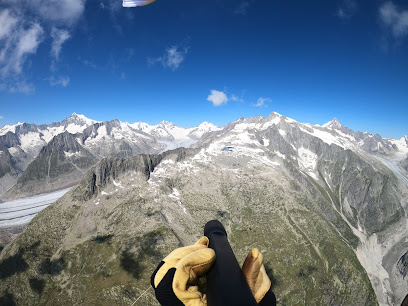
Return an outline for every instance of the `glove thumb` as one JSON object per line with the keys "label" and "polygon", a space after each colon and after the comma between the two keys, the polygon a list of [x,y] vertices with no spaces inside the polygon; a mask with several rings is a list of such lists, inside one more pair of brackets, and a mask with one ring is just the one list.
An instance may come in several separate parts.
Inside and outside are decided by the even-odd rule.
{"label": "glove thumb", "polygon": [[186,305],[206,305],[206,296],[199,291],[197,284],[198,279],[206,274],[210,269],[214,263],[215,259],[215,251],[209,248],[204,248],[196,251],[181,259],[176,265],[176,270],[173,282],[173,290],[178,299]]}
{"label": "glove thumb", "polygon": [[252,292],[258,304],[262,300],[271,287],[271,282],[265,270],[264,266],[262,262],[263,256],[256,247],[251,250],[246,258],[242,268],[243,273]]}

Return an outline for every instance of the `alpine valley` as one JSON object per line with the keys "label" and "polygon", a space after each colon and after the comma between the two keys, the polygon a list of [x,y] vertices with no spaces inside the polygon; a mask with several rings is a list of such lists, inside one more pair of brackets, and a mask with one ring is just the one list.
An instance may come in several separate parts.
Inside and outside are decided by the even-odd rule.
{"label": "alpine valley", "polygon": [[0,128],[0,193],[2,202],[72,187],[64,196],[37,214],[22,232],[10,239],[12,233],[0,229],[0,239],[9,242],[0,248],[0,305],[134,305],[158,305],[150,285],[150,275],[162,258],[175,248],[193,243],[202,236],[204,224],[215,218],[224,223],[232,247],[240,264],[252,247],[258,247],[264,256],[264,263],[279,305],[400,305],[408,292],[408,221],[408,137],[397,140],[351,130],[334,119],[323,126],[302,123],[273,112],[269,117],[241,118],[221,128],[206,122],[194,128],[182,128],[165,121],[153,126],[141,122],[130,124],[119,121],[99,122],[74,114],[61,122],[49,125],[19,124]]}

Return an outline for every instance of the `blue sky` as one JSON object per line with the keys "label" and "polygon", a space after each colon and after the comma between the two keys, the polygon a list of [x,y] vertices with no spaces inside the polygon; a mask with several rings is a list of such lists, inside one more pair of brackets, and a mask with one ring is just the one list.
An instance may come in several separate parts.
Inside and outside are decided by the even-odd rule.
{"label": "blue sky", "polygon": [[221,126],[240,117],[265,115],[275,111],[301,122],[322,124],[336,117],[345,125],[353,129],[378,133],[385,137],[399,138],[408,133],[408,3],[404,1],[379,1],[336,0],[331,1],[275,0],[158,0],[147,6],[135,8],[123,8],[121,0],[20,0],[2,0],[0,5],[0,126],[18,122],[47,123],[59,121],[75,112],[96,120],[143,121],[153,125],[165,119],[185,127],[195,126],[206,120]]}

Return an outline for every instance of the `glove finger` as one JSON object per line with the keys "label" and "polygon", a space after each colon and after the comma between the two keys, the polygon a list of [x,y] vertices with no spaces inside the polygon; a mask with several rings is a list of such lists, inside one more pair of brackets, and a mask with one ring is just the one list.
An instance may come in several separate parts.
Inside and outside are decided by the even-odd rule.
{"label": "glove finger", "polygon": [[262,300],[265,295],[269,290],[271,286],[271,281],[266,273],[263,263],[262,265],[263,256],[256,247],[251,250],[246,258],[242,268],[243,273],[252,292],[255,298],[258,303]]}
{"label": "glove finger", "polygon": [[262,255],[257,248],[253,248],[249,253],[246,258],[242,267],[242,270],[247,280],[248,284],[251,288],[254,287],[255,284],[258,277],[260,268],[261,268],[263,256]]}
{"label": "glove finger", "polygon": [[208,237],[204,236],[198,240],[195,244],[196,245],[200,244],[204,245],[208,247],[209,243],[209,241]]}
{"label": "glove finger", "polygon": [[206,305],[206,299],[205,295],[201,293],[196,285],[199,278],[205,275],[211,268],[215,261],[215,251],[209,248],[201,249],[194,252],[185,257],[176,264],[176,270],[173,282],[173,290],[177,297],[181,301],[186,305],[190,303],[198,303],[197,305]]}
{"label": "glove finger", "polygon": [[174,267],[178,263],[180,259],[198,250],[202,249],[207,248],[208,242],[208,238],[204,236],[196,242],[196,244],[184,247],[178,248],[174,250],[167,256],[163,260],[158,266],[154,272],[151,277],[151,284],[155,289],[166,274],[168,270]]}
{"label": "glove finger", "polygon": [[194,245],[178,248],[172,251],[163,261],[167,262],[171,259],[178,259],[178,260],[187,255],[203,247],[208,247],[209,242],[208,237],[204,236],[198,240]]}

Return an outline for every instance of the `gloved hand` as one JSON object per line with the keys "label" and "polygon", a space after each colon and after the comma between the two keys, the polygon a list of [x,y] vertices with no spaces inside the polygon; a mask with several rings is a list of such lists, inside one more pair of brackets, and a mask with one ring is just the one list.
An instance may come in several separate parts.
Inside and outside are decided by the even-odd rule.
{"label": "gloved hand", "polygon": [[253,248],[249,253],[246,258],[242,267],[242,271],[253,294],[256,300],[259,305],[264,306],[276,305],[276,298],[274,294],[271,289],[271,282],[265,270],[264,266],[262,262],[263,256],[257,248]]}
{"label": "gloved hand", "polygon": [[185,305],[192,306],[202,306],[207,304],[206,295],[200,292],[197,285],[198,279],[206,274],[212,266],[215,260],[215,252],[208,247],[209,242],[208,238],[204,236],[193,245],[179,248],[171,252],[158,266],[151,277],[151,284],[154,288],[156,297],[160,304],[166,306],[181,306]]}

